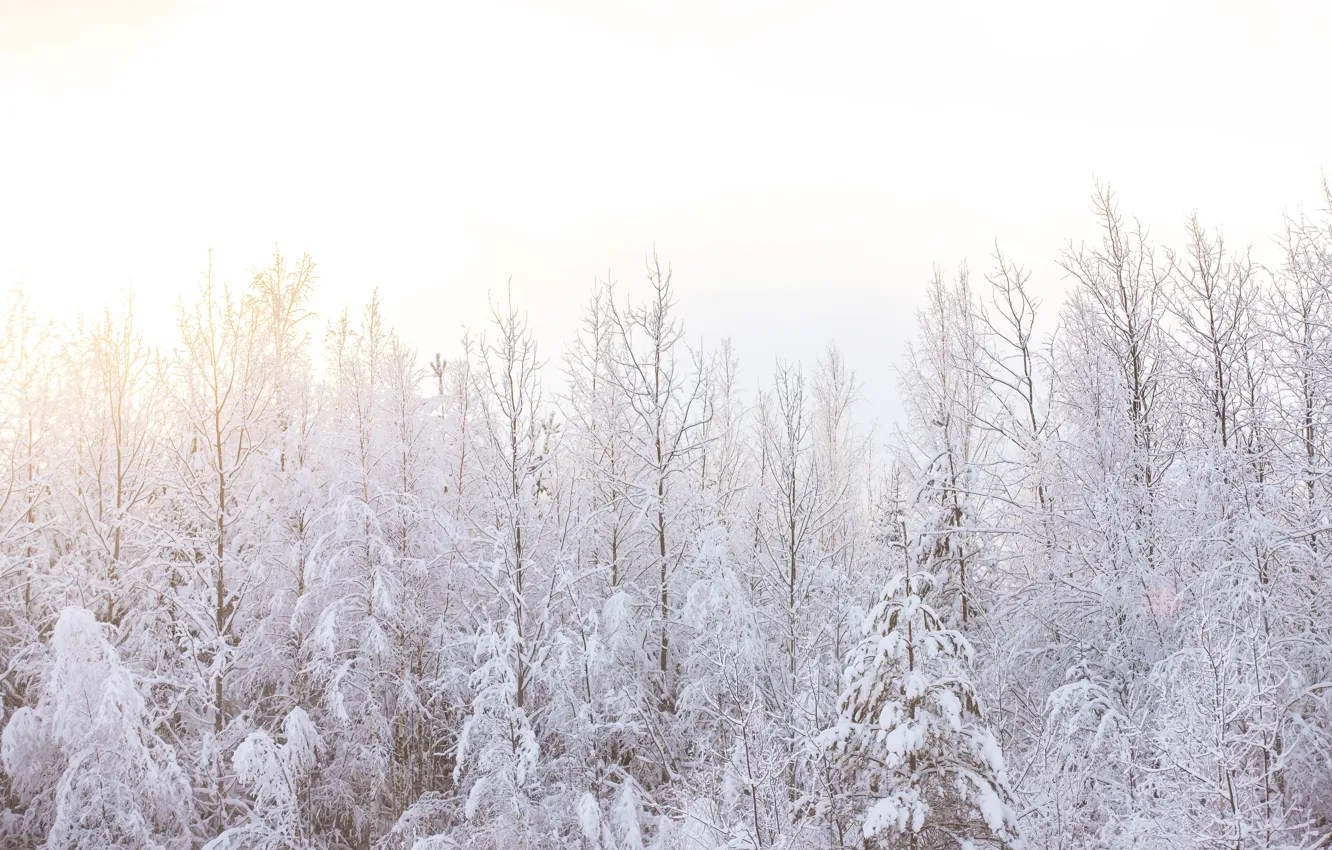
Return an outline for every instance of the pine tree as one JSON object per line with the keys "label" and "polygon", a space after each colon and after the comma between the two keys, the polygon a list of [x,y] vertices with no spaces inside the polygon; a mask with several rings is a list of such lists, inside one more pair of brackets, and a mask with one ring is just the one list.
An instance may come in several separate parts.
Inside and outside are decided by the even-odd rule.
{"label": "pine tree", "polygon": [[866,618],[862,639],[847,668],[837,724],[823,733],[820,740],[854,780],[853,803],[860,811],[863,834],[869,847],[907,846],[913,850],[978,846],[1021,847],[1001,750],[992,732],[983,724],[978,697],[969,676],[973,647],[960,632],[947,628],[930,603],[938,585],[932,573],[906,571],[888,584]]}

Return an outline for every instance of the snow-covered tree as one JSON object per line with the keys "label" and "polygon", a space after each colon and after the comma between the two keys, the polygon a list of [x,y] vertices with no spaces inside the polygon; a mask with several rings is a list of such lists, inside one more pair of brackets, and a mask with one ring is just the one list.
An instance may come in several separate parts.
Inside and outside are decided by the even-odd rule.
{"label": "snow-covered tree", "polygon": [[860,815],[862,833],[869,847],[904,846],[921,849],[982,846],[1017,847],[1021,841],[1000,745],[982,718],[979,700],[968,673],[974,650],[962,632],[948,628],[930,603],[938,582],[931,572],[907,570],[887,585],[866,618],[863,637],[847,668],[838,721],[820,739],[853,777],[848,794]]}
{"label": "snow-covered tree", "polygon": [[231,848],[253,848],[257,850],[297,850],[311,846],[308,798],[303,794],[309,773],[315,765],[322,742],[308,714],[299,707],[292,710],[283,721],[280,742],[263,729],[252,733],[235,749],[232,760],[237,778],[254,800],[249,820],[226,831],[205,845],[206,850],[227,850]]}
{"label": "snow-covered tree", "polygon": [[132,673],[124,666],[92,612],[75,606],[62,610],[51,637],[51,665],[41,684],[41,695],[35,707],[24,707],[13,713],[0,738],[0,758],[24,806],[22,833],[51,850],[91,850],[95,848],[185,848],[190,846],[189,785],[176,760],[176,751],[163,740]]}
{"label": "snow-covered tree", "polygon": [[919,295],[916,331],[898,361],[903,416],[885,445],[859,418],[860,381],[835,345],[802,362],[797,344],[754,385],[729,340],[705,348],[687,336],[670,267],[651,257],[645,286],[596,285],[560,369],[546,369],[525,313],[506,298],[483,336],[466,332],[424,369],[375,292],[363,313],[334,316],[312,356],[314,261],[274,254],[235,291],[208,274],[160,354],[139,331],[130,303],[66,324],[44,321],[19,294],[0,311],[0,845],[419,850],[466,847],[777,848],[975,847],[1318,850],[1332,835],[1332,564],[1328,512],[1332,490],[1332,208],[1291,213],[1270,257],[1262,244],[1236,252],[1193,217],[1154,238],[1100,186],[1092,199],[1096,236],[1028,269],[998,250],[985,287],[937,272]]}

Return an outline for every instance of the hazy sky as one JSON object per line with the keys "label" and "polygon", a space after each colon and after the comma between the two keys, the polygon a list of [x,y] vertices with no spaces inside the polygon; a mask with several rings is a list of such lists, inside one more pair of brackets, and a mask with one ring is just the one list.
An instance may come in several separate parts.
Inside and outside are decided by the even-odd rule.
{"label": "hazy sky", "polygon": [[1176,241],[1189,209],[1264,253],[1283,212],[1316,201],[1322,172],[1332,166],[1332,4],[1324,2],[911,3],[639,2],[335,3],[0,0],[0,275],[26,284],[42,307],[69,316],[132,287],[147,318],[166,326],[178,294],[196,283],[210,245],[225,277],[239,285],[277,243],[285,253],[311,252],[322,269],[316,308],[326,318],[378,285],[397,327],[425,353],[453,350],[460,326],[484,321],[487,290],[501,292],[508,276],[553,360],[563,348],[594,277],[610,272],[626,292],[640,291],[644,253],[654,245],[672,264],[689,329],[708,343],[730,333],[750,379],[767,373],[774,357],[809,358],[832,338],[865,382],[868,415],[894,412],[892,368],[933,263],[986,270],[995,237],[1053,294],[1063,285],[1053,261],[1065,239],[1089,236],[1092,175],[1113,182],[1126,210],[1142,217],[1162,241]]}

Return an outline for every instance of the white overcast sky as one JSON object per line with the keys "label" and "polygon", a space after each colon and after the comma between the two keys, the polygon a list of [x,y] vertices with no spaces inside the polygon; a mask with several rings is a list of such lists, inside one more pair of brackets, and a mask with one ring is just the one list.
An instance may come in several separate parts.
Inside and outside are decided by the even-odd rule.
{"label": "white overcast sky", "polygon": [[69,317],[133,287],[146,318],[165,328],[178,295],[195,284],[211,245],[219,269],[235,284],[273,248],[312,254],[322,269],[316,308],[325,318],[378,287],[399,330],[426,354],[453,350],[460,326],[483,323],[486,297],[510,277],[552,360],[560,353],[594,277],[609,273],[634,293],[650,246],[673,264],[684,315],[696,340],[733,336],[750,379],[767,373],[775,356],[810,359],[829,339],[839,342],[866,385],[866,414],[886,419],[895,411],[892,370],[933,263],[985,271],[996,237],[1054,297],[1063,285],[1053,261],[1065,239],[1091,236],[1088,197],[1094,175],[1109,182],[1162,241],[1175,241],[1191,209],[1264,254],[1284,212],[1315,205],[1323,172],[1332,165],[1332,4],[1324,2],[909,3],[651,2],[320,3],[129,0],[0,0],[0,275],[24,283],[45,310]]}

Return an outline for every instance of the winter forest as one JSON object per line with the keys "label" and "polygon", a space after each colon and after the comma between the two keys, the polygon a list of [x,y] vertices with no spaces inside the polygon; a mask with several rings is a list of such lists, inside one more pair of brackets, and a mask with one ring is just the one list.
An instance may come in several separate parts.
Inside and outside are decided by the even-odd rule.
{"label": "winter forest", "polygon": [[[333,318],[310,313],[317,263],[275,253],[242,282],[205,275],[180,307],[174,345],[149,346],[127,300],[58,325],[36,314],[19,292],[5,304],[0,342],[0,845],[9,848],[385,848],[680,848],[1049,848],[1320,848],[1332,837],[1332,208],[1290,214],[1272,236],[1280,262],[1260,263],[1196,217],[1164,244],[1099,185],[1090,200],[1099,236],[1052,257],[1063,280],[1060,304],[1043,307],[1021,262],[997,249],[986,268],[925,271],[915,337],[883,342],[900,352],[898,375],[860,375],[832,343],[815,362],[749,363],[726,342],[704,348],[681,322],[668,258],[647,254],[646,273],[591,285],[576,338],[536,343],[523,306],[494,288],[492,319],[428,360],[397,336],[376,295]],[[893,429],[869,429],[857,401],[869,380],[897,383],[905,416]]]}

